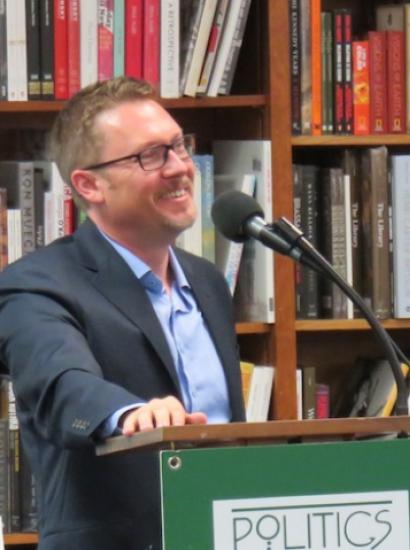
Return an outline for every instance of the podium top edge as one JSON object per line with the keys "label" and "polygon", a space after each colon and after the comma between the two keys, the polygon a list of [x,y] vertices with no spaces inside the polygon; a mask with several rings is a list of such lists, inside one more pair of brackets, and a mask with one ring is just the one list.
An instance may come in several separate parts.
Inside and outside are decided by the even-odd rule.
{"label": "podium top edge", "polygon": [[118,436],[107,439],[101,443],[96,445],[96,454],[100,456],[146,448],[178,448],[212,446],[245,445],[251,444],[287,442],[315,440],[324,442],[336,439],[353,439],[379,437],[384,435],[403,436],[410,434],[410,416],[395,416],[393,417],[367,418],[338,418],[315,420],[282,420],[253,423],[244,423],[174,426],[155,429],[137,433],[131,436]]}

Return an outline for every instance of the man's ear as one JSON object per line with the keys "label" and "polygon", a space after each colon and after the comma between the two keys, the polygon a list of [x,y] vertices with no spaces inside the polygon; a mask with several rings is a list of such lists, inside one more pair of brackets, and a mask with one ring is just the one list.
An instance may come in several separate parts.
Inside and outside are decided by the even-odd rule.
{"label": "man's ear", "polygon": [[101,180],[91,171],[77,169],[71,175],[71,181],[73,186],[79,195],[89,204],[101,204],[104,200],[104,196],[102,189]]}

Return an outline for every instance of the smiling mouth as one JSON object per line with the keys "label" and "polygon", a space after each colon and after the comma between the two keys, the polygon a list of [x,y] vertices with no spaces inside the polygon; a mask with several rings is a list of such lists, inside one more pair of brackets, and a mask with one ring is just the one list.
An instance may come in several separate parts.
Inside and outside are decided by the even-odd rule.
{"label": "smiling mouth", "polygon": [[165,194],[161,197],[164,199],[173,198],[180,198],[186,196],[188,193],[186,189],[178,189]]}

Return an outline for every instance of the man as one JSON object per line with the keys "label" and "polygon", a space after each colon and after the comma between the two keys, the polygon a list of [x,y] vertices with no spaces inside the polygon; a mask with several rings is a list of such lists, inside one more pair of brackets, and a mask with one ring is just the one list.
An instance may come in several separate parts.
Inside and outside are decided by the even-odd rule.
{"label": "man", "polygon": [[40,550],[136,550],[161,548],[158,471],[154,453],[140,452],[96,458],[94,448],[96,440],[114,433],[130,434],[157,426],[244,420],[236,340],[229,293],[222,276],[206,261],[173,248],[177,235],[192,224],[196,215],[193,199],[193,164],[189,154],[189,139],[173,118],[155,100],[154,92],[146,83],[126,78],[120,78],[87,87],[73,98],[59,115],[52,133],[52,152],[64,180],[71,182],[76,199],[87,211],[88,219],[72,236],[64,238],[12,265],[0,275],[0,359],[12,374],[23,442],[38,482],[40,515]]}

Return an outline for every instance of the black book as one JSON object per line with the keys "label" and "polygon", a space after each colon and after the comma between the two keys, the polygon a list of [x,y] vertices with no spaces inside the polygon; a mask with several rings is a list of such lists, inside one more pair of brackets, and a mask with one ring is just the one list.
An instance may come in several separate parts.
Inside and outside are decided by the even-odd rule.
{"label": "black book", "polygon": [[39,4],[38,0],[26,0],[26,25],[27,47],[27,75],[28,97],[29,100],[36,100],[41,99],[40,70],[40,35]]}
{"label": "black book", "polygon": [[54,33],[53,10],[53,4],[52,0],[40,0],[40,57],[41,61],[40,65],[41,74],[40,78],[41,82],[41,93],[42,99],[54,99]]}

